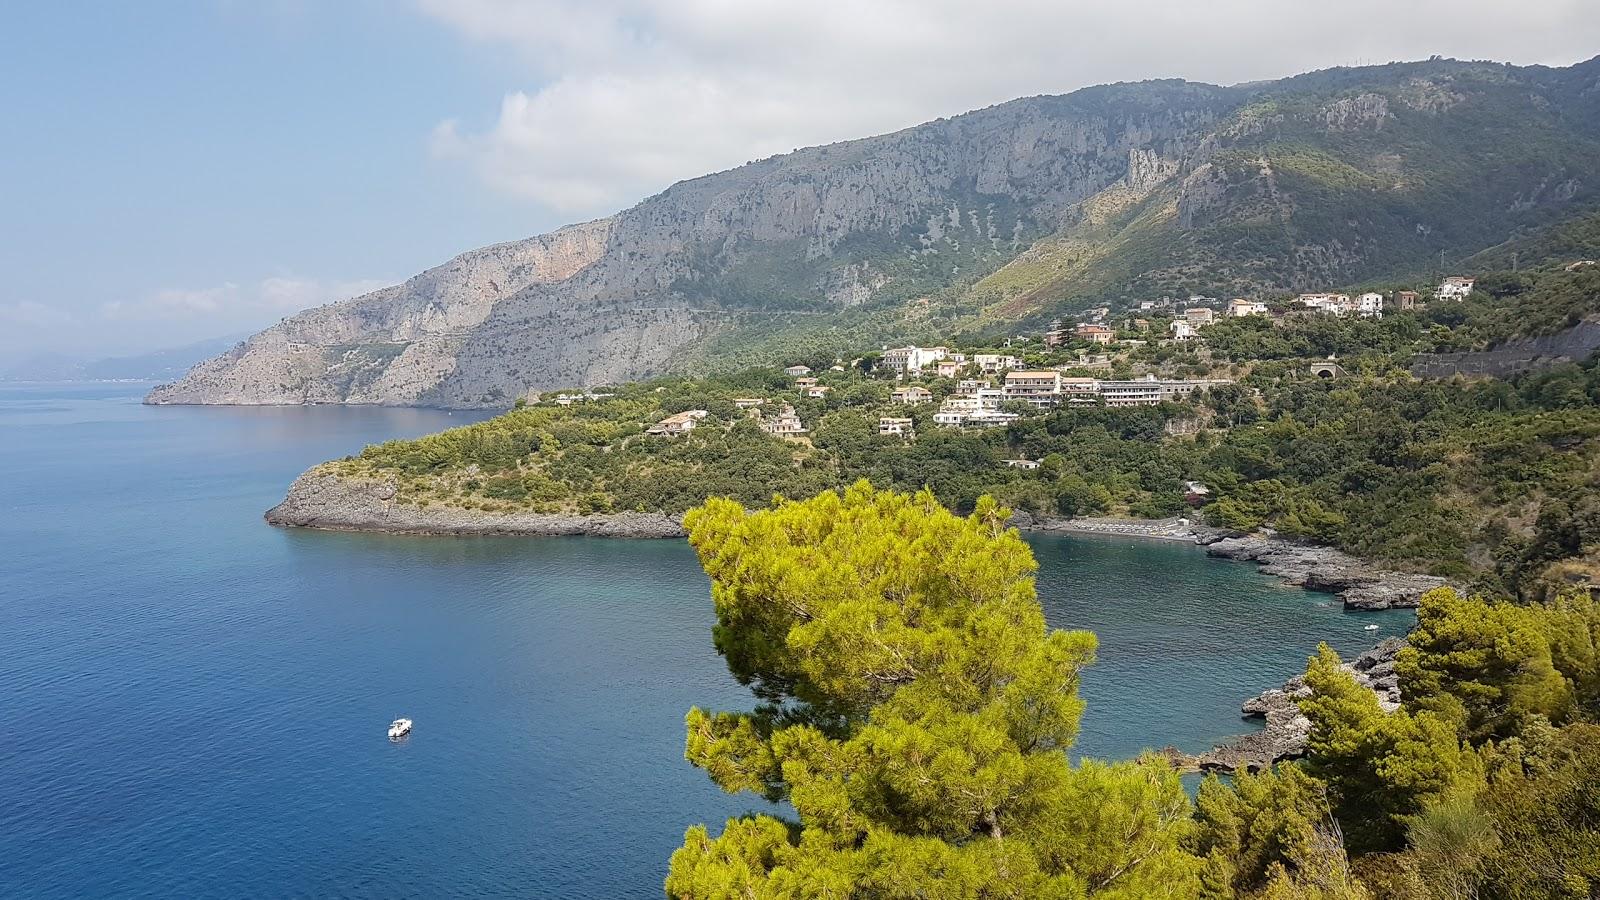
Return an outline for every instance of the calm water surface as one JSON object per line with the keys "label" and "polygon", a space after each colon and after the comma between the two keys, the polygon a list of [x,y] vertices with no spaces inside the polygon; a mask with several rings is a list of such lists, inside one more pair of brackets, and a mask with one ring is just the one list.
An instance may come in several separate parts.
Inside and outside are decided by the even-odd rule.
{"label": "calm water surface", "polygon": [[[141,385],[0,386],[0,822],[0,897],[519,896],[558,898],[658,897],[666,859],[687,826],[761,808],[760,800],[725,796],[681,759],[683,713],[693,704],[740,710],[751,705],[710,647],[707,584],[684,543],[582,539],[441,539],[278,531],[259,518],[306,466],[388,438],[413,436],[472,420],[458,412],[371,409],[205,409],[140,407]],[[1098,631],[1101,661],[1086,675],[1082,754],[1117,757],[1168,744],[1194,751],[1240,729],[1239,700],[1296,672],[1319,639],[1348,654],[1409,626],[1410,613],[1346,614],[1320,595],[1283,587],[1246,565],[1208,559],[1194,547],[1104,538],[1036,537],[1041,595],[1053,625]],[[401,713],[418,721],[412,739],[391,745],[382,729]]]}

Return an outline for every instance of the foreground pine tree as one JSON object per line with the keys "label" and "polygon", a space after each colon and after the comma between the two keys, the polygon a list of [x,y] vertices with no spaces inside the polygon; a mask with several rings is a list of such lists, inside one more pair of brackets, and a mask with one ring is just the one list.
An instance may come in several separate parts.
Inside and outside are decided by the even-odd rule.
{"label": "foreground pine tree", "polygon": [[689,537],[710,577],[718,620],[713,640],[733,672],[763,703],[750,713],[689,712],[686,757],[728,792],[751,791],[792,805],[797,821],[762,815],[730,820],[718,837],[696,825],[673,856],[665,890],[677,898],[1185,898],[1197,895],[1200,861],[1183,848],[1191,824],[1189,803],[1173,770],[1158,762],[1070,764],[1066,753],[1076,736],[1083,703],[1077,693],[1079,672],[1094,659],[1094,635],[1048,629],[1035,595],[1032,551],[1005,523],[1005,511],[985,497],[967,519],[948,513],[931,494],[880,493],[863,481],[849,489],[751,514],[732,501],[713,500],[688,514]]}

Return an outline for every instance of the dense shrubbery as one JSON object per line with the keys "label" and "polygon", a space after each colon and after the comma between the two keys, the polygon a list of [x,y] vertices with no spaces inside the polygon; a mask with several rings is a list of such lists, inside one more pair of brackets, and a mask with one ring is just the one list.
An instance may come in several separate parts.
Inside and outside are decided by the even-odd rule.
{"label": "dense shrubbery", "polygon": [[1384,713],[1373,694],[1355,683],[1326,648],[1312,660],[1305,680],[1316,693],[1300,705],[1313,723],[1306,761],[1228,784],[1210,778],[1198,794],[1196,851],[1205,857],[1208,897],[1391,897],[1424,900],[1468,898],[1589,898],[1600,883],[1600,656],[1600,609],[1584,591],[1530,606],[1463,596],[1442,588],[1425,596],[1417,628],[1399,662],[1404,708]]}

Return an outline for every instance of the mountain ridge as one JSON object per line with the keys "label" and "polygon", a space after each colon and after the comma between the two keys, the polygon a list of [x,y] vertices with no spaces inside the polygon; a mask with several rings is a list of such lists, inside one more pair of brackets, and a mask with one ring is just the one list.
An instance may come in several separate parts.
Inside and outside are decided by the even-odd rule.
{"label": "mountain ridge", "polygon": [[1582,176],[1600,166],[1600,64],[1600,58],[1562,69],[1441,60],[1309,73],[1278,81],[1223,87],[1172,79],[1091,87],[1067,94],[1023,98],[881,135],[795,151],[681,182],[613,216],[466,253],[396,286],[292,317],[149,395],[153,403],[368,403],[470,407],[504,407],[525,391],[630,380],[738,355],[781,355],[789,345],[843,344],[916,332],[919,315],[949,325],[1036,321],[1075,306],[1155,292],[1288,290],[1326,281],[1342,283],[1417,266],[1443,249],[1459,258],[1596,203],[1600,189]]}

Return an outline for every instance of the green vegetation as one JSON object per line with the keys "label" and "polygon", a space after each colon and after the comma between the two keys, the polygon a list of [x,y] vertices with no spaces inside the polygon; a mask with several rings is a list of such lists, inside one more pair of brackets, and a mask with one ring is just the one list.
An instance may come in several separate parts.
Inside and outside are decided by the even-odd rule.
{"label": "green vegetation", "polygon": [[685,756],[724,789],[789,803],[794,819],[754,814],[728,821],[719,835],[695,825],[671,860],[667,895],[685,900],[809,897],[928,898],[1296,898],[1300,900],[1589,898],[1600,886],[1600,606],[1585,591],[1525,605],[1435,589],[1422,600],[1419,628],[1398,662],[1405,704],[1389,712],[1323,648],[1309,662],[1302,710],[1312,722],[1306,759],[1225,782],[1209,776],[1191,805],[1166,762],[1154,758],[1118,763],[1068,760],[1084,703],[1077,695],[1079,672],[1094,659],[1094,635],[1048,630],[1034,595],[1032,552],[1005,524],[1006,510],[984,496],[967,518],[956,518],[929,493],[899,494],[862,484],[752,513],[730,500],[713,500],[688,515],[691,540],[711,580],[715,646],[761,704],[749,713],[690,711]]}
{"label": "green vegetation", "polygon": [[1084,704],[1077,695],[1078,672],[1094,658],[1094,635],[1048,629],[1034,592],[1032,554],[988,497],[965,520],[948,513],[931,494],[880,493],[863,484],[751,514],[730,500],[714,500],[689,515],[690,539],[712,581],[718,650],[764,705],[749,713],[689,712],[686,757],[729,792],[749,791],[792,804],[796,821],[761,815],[730,820],[718,837],[696,825],[672,858],[666,889],[672,897],[1106,898],[1193,897],[1199,861],[1182,846],[1190,829],[1187,801],[1175,772],[1162,761],[1069,764],[1068,755]]}
{"label": "green vegetation", "polygon": [[1528,605],[1459,595],[1445,587],[1424,596],[1418,629],[1399,661],[1405,706],[1391,713],[1379,709],[1374,694],[1358,686],[1326,648],[1311,660],[1305,680],[1315,693],[1300,706],[1314,724],[1306,760],[1227,785],[1211,777],[1197,798],[1198,850],[1207,855],[1207,897],[1371,897],[1431,900],[1475,898],[1588,898],[1600,887],[1600,713],[1595,650],[1600,634],[1600,613],[1586,592]]}

